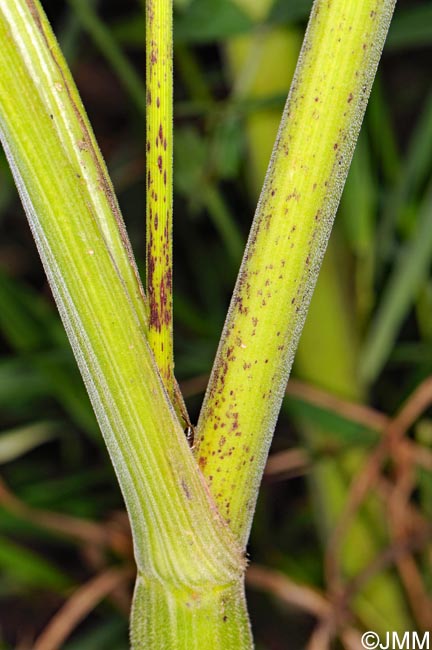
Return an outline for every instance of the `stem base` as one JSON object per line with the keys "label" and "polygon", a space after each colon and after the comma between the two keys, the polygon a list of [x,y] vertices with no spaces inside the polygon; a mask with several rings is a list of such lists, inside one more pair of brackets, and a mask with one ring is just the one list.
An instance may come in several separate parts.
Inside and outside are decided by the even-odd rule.
{"label": "stem base", "polygon": [[139,574],[136,583],[131,616],[131,646],[133,650],[252,650],[253,644],[246,605],[243,579],[225,586],[211,585],[179,589],[172,585]]}

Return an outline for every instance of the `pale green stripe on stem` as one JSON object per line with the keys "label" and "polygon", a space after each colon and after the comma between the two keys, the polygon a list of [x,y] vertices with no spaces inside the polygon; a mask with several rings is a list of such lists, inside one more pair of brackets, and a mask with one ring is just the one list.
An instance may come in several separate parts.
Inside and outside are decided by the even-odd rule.
{"label": "pale green stripe on stem", "polygon": [[168,393],[174,401],[172,299],[172,258],[173,150],[173,57],[172,30],[172,0],[146,0],[146,37],[147,139],[146,143],[147,159],[147,198],[146,202],[147,262],[147,293],[150,311],[148,339]]}
{"label": "pale green stripe on stem", "polygon": [[291,91],[227,319],[199,422],[195,454],[221,512],[242,544],[247,540],[255,505],[258,488],[295,351],[347,173],[374,76],[394,7],[394,0],[370,0],[360,3],[355,0],[316,0]]}
{"label": "pale green stripe on stem", "polygon": [[213,504],[164,390],[146,339],[146,311],[128,241],[107,175],[77,93],[57,44],[39,4],[33,0],[15,0],[0,4],[0,133],[50,284],[107,444],[124,495],[132,526],[137,564],[141,573],[158,580],[169,589],[175,585],[226,585],[240,579],[244,568],[241,554]]}

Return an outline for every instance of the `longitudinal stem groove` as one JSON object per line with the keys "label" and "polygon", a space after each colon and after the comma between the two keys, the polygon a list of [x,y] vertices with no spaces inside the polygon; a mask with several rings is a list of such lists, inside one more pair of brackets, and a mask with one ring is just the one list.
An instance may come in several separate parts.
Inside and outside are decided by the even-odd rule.
{"label": "longitudinal stem groove", "polygon": [[172,179],[173,79],[172,24],[172,0],[146,0],[146,65],[147,139],[146,143],[147,161],[147,190],[146,213],[147,253],[147,291],[150,315],[148,339],[169,396],[174,400],[173,355],[172,299]]}

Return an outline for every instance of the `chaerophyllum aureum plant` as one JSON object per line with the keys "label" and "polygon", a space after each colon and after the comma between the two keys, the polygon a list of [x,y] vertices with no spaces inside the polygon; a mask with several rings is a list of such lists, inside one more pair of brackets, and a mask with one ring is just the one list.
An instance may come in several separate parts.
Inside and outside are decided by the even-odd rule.
{"label": "chaerophyllum aureum plant", "polygon": [[131,619],[131,641],[133,649],[245,649],[253,646],[244,593],[245,553],[261,477],[297,344],[323,256],[396,0],[316,0],[238,277],[192,446],[190,422],[174,376],[172,310],[172,119],[172,0],[146,0],[147,150],[147,271],[144,291],[110,179],[73,81],[38,0],[4,0],[0,5],[0,135],[50,284],[120,483],[132,527],[137,576]]}

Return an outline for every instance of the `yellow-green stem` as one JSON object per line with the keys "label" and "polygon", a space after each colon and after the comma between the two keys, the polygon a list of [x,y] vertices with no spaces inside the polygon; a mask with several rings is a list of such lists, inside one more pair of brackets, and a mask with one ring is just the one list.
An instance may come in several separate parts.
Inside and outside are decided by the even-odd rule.
{"label": "yellow-green stem", "polygon": [[[228,647],[230,634],[239,638],[238,647],[249,648],[251,641],[243,595],[244,556],[241,548],[220,516],[185,439],[184,434],[165,391],[147,340],[146,309],[124,226],[107,173],[73,81],[39,3],[35,0],[15,0],[0,4],[0,134],[44,267],[106,442],[124,497],[131,523],[138,574],[134,611],[143,613],[132,620],[132,636],[135,649],[186,650],[189,646],[187,637],[174,640],[166,625],[168,613],[173,628],[181,629],[181,621],[189,621],[187,629],[199,639],[213,601],[212,620],[220,649]],[[228,601],[238,619],[227,618],[223,608]],[[158,639],[149,646],[151,629],[159,629]],[[168,603],[164,610],[151,609],[155,601]]]}
{"label": "yellow-green stem", "polygon": [[146,282],[149,305],[149,328],[148,339],[169,396],[174,400],[172,299],[172,229],[173,183],[172,179],[173,165],[173,142],[172,138],[173,124],[173,56],[172,33],[172,0],[146,0],[146,100],[147,104],[146,127],[147,177],[146,221],[147,243],[147,277]]}
{"label": "yellow-green stem", "polygon": [[138,578],[135,590],[131,621],[131,637],[133,650],[252,650],[253,645],[246,605],[243,580],[239,579],[225,585],[205,585],[198,587],[179,589],[172,585],[169,590],[158,581],[144,576]]}
{"label": "yellow-green stem", "polygon": [[247,539],[255,505],[258,487],[294,354],[341,193],[394,6],[394,0],[367,0],[359,4],[356,0],[334,0],[330,3],[319,0],[315,3],[293,84],[229,312],[199,422],[195,453],[219,508],[234,533],[242,543]]}
{"label": "yellow-green stem", "polygon": [[[294,372],[311,383],[348,399],[356,400],[362,397],[357,370],[359,348],[354,317],[354,301],[350,299],[347,278],[340,270],[346,268],[346,261],[340,239],[335,232],[330,240],[296,353]],[[234,80],[234,88],[240,86],[244,97],[272,96],[286,91],[289,87],[300,47],[298,29],[276,27],[233,38],[226,45],[226,55]],[[328,538],[342,510],[352,472],[357,471],[365,455],[356,451],[345,455],[339,453],[334,459],[327,458],[316,465],[310,480],[315,500],[321,532]],[[389,573],[380,573],[359,594],[353,604],[356,614],[366,627],[381,632],[391,629],[409,629],[410,624],[402,591],[395,577]],[[256,196],[264,178],[279,123],[280,116],[276,108],[259,109],[247,116],[245,125],[248,145],[247,169],[252,197]],[[377,532],[383,534],[381,510],[378,506],[367,520],[361,513],[355,518],[344,547],[341,563],[348,577],[352,577],[364,568],[380,552]],[[312,449],[319,449],[331,443],[328,432],[321,431],[304,419],[297,418],[297,424]],[[253,16],[257,13],[255,0],[241,0],[242,8]],[[245,76],[249,80],[247,85],[241,81]]]}

